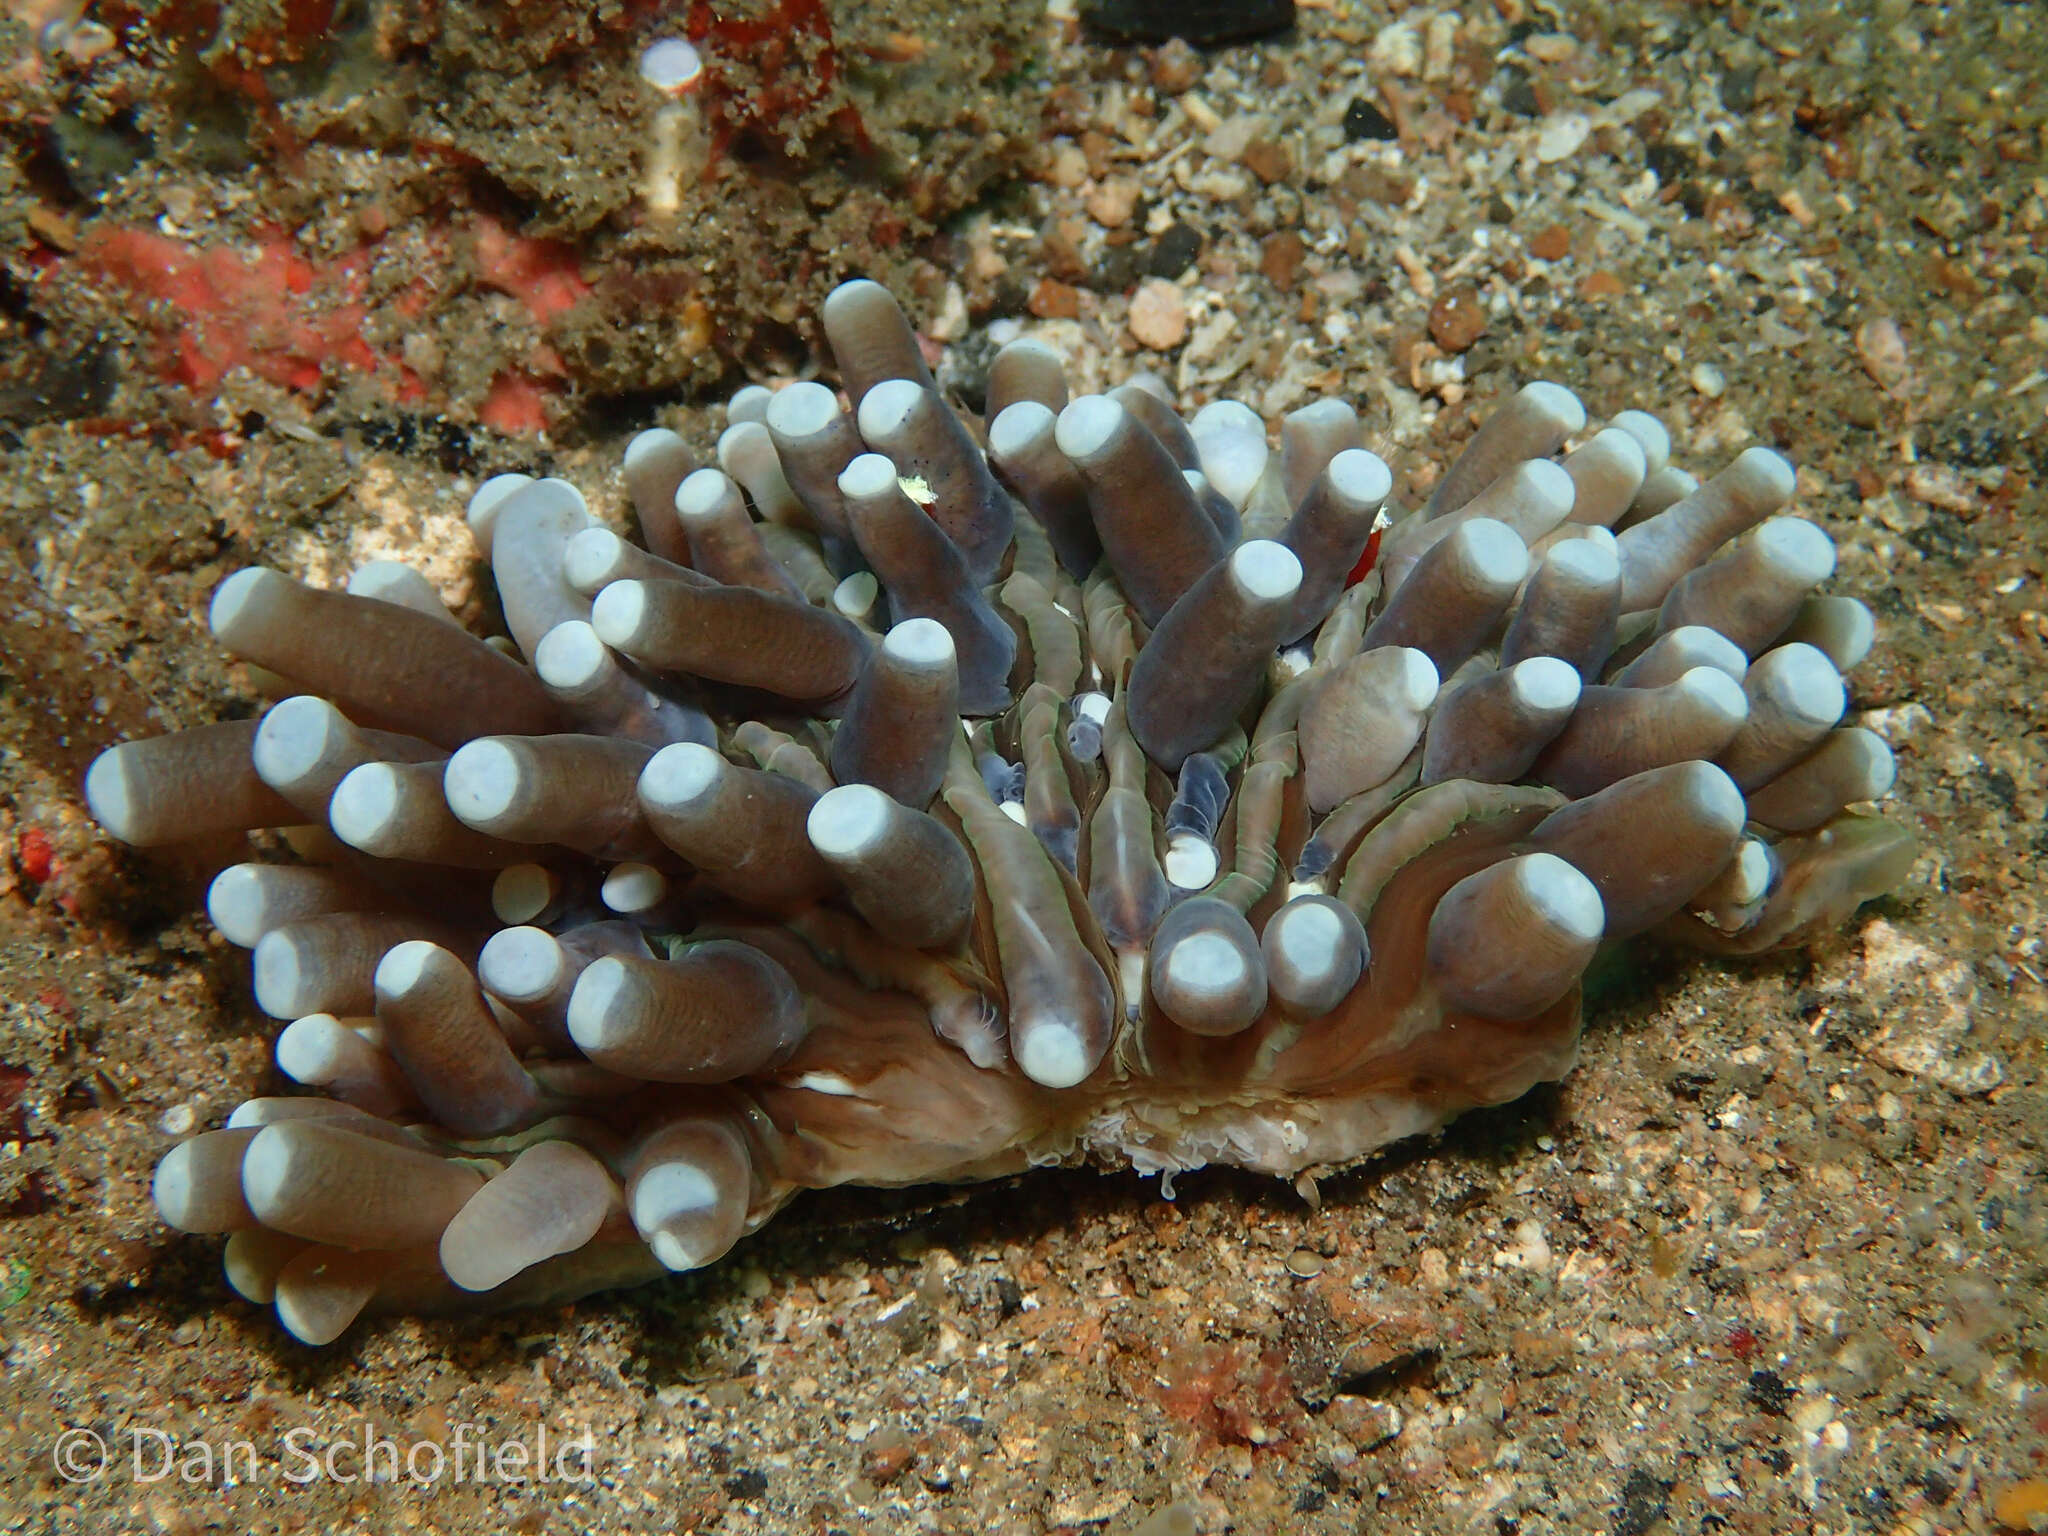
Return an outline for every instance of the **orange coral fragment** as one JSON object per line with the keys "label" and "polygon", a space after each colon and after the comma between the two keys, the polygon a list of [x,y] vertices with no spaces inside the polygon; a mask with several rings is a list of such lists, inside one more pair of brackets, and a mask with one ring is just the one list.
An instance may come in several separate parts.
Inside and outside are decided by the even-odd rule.
{"label": "orange coral fragment", "polygon": [[384,362],[362,337],[364,276],[358,257],[345,257],[316,267],[284,233],[268,233],[247,253],[225,246],[196,246],[143,228],[99,228],[90,232],[81,244],[77,260],[87,270],[135,296],[173,309],[161,339],[159,360],[166,378],[198,390],[211,390],[231,370],[242,366],[270,382],[301,391],[316,390],[328,368],[374,371]]}

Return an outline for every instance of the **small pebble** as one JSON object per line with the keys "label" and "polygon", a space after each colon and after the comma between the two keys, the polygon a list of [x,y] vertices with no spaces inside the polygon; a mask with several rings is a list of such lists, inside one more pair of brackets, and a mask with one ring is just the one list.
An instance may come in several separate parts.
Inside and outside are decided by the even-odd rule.
{"label": "small pebble", "polygon": [[1155,89],[1170,95],[1179,95],[1199,81],[1203,72],[1202,56],[1184,39],[1176,37],[1155,50],[1150,60],[1150,78]]}
{"label": "small pebble", "polygon": [[1392,119],[1369,98],[1360,95],[1350,103],[1345,113],[1342,125],[1346,140],[1351,143],[1366,140],[1392,140],[1398,137],[1398,129]]}
{"label": "small pebble", "polygon": [[1380,29],[1371,47],[1369,58],[1376,70],[1400,76],[1413,76],[1420,72],[1423,61],[1423,47],[1421,35],[1415,22],[1394,22]]}
{"label": "small pebble", "polygon": [[181,1136],[189,1134],[197,1124],[197,1113],[190,1103],[181,1103],[172,1106],[164,1112],[158,1123],[161,1131],[168,1135]]}
{"label": "small pebble", "polygon": [[1898,325],[1890,317],[1880,317],[1863,323],[1855,334],[1855,344],[1866,373],[1884,390],[1896,394],[1901,390],[1910,372],[1906,343]]}
{"label": "small pebble", "polygon": [[1546,119],[1539,132],[1535,151],[1537,159],[1543,163],[1554,163],[1567,159],[1578,151],[1591,133],[1591,121],[1584,114],[1564,113]]}
{"label": "small pebble", "polygon": [[1241,157],[1242,163],[1264,183],[1270,185],[1287,180],[1293,169],[1292,155],[1285,145],[1269,139],[1260,138],[1252,140],[1245,148]]}
{"label": "small pebble", "polygon": [[1725,391],[1726,381],[1723,371],[1710,363],[1703,362],[1694,365],[1688,376],[1692,387],[1701,395],[1710,399],[1719,399]]}
{"label": "small pebble", "polygon": [[1462,353],[1476,343],[1486,330],[1487,316],[1476,292],[1468,287],[1459,287],[1447,291],[1438,297],[1428,312],[1428,328],[1432,341],[1447,353]]}
{"label": "small pebble", "polygon": [[1138,197],[1136,181],[1122,177],[1109,177],[1097,184],[1084,198],[1084,206],[1092,219],[1107,228],[1119,227],[1131,221]]}
{"label": "small pebble", "polygon": [[1153,350],[1166,351],[1178,346],[1187,337],[1188,317],[1185,299],[1174,283],[1154,278],[1140,285],[1131,302],[1127,322],[1131,334],[1142,345]]}
{"label": "small pebble", "polygon": [[1528,56],[1541,62],[1552,64],[1562,63],[1574,57],[1579,47],[1578,40],[1568,33],[1533,33],[1522,40],[1523,50]]}
{"label": "small pebble", "polygon": [[1270,235],[1261,245],[1260,272],[1283,292],[1291,291],[1298,271],[1306,255],[1306,245],[1300,234],[1291,229]]}
{"label": "small pebble", "polygon": [[1286,1267],[1291,1274],[1299,1278],[1312,1278],[1322,1273],[1325,1266],[1324,1258],[1312,1250],[1301,1248],[1293,1251],[1286,1261]]}
{"label": "small pebble", "polygon": [[1041,278],[1027,300],[1027,307],[1031,314],[1040,319],[1074,319],[1079,315],[1080,295],[1076,288],[1051,278]]}
{"label": "small pebble", "polygon": [[869,1480],[878,1486],[886,1486],[896,1480],[916,1459],[916,1447],[901,1429],[890,1427],[875,1432],[862,1446],[862,1472]]}
{"label": "small pebble", "polygon": [[1531,255],[1546,261],[1561,260],[1570,253],[1571,243],[1569,232],[1561,225],[1552,224],[1529,240],[1529,250]]}
{"label": "small pebble", "polygon": [[1201,251],[1204,238],[1200,230],[1184,222],[1176,222],[1161,233],[1145,257],[1144,268],[1149,276],[1171,279],[1177,279],[1191,266]]}
{"label": "small pebble", "polygon": [[1078,187],[1086,180],[1089,173],[1087,157],[1079,146],[1069,141],[1063,141],[1053,148],[1045,173],[1044,179],[1061,188],[1070,190]]}

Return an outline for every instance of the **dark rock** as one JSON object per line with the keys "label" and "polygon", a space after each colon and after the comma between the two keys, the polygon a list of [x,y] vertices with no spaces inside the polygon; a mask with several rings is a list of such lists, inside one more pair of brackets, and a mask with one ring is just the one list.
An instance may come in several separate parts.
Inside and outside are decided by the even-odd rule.
{"label": "dark rock", "polygon": [[1612,1528],[1613,1536],[1643,1536],[1666,1519],[1669,1505],[1669,1484],[1639,1470],[1633,1470],[1627,1476],[1623,1485],[1621,1502]]}
{"label": "dark rock", "polygon": [[1088,27],[1123,41],[1162,43],[1177,37],[1197,46],[1247,40],[1283,30],[1294,24],[1295,0],[1092,0],[1082,9],[1082,20]]}
{"label": "dark rock", "polygon": [[1751,1373],[1748,1386],[1748,1396],[1752,1403],[1764,1412],[1776,1416],[1785,1416],[1796,1393],[1774,1370],[1761,1369]]}
{"label": "dark rock", "polygon": [[1722,103],[1729,111],[1745,115],[1755,107],[1758,72],[1755,68],[1730,69],[1721,79],[1719,92]]}
{"label": "dark rock", "polygon": [[1366,140],[1392,140],[1398,136],[1398,130],[1391,118],[1367,97],[1359,96],[1350,103],[1343,118],[1343,128],[1347,142]]}
{"label": "dark rock", "polygon": [[1502,70],[1499,77],[1502,85],[1501,102],[1504,109],[1519,116],[1534,117],[1541,115],[1542,108],[1529,75],[1524,71],[1511,67]]}
{"label": "dark rock", "polygon": [[1175,223],[1164,231],[1153,244],[1145,257],[1144,268],[1147,275],[1172,280],[1178,279],[1199,255],[1204,238],[1200,230],[1186,223]]}

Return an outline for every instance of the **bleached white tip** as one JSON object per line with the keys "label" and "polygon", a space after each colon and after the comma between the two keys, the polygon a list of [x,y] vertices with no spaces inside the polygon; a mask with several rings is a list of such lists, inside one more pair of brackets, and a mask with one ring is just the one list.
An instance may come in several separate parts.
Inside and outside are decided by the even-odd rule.
{"label": "bleached white tip", "polygon": [[1460,545],[1459,552],[1467,569],[1484,585],[1495,590],[1508,590],[1520,585],[1528,573],[1528,549],[1521,537],[1505,524],[1490,518],[1472,518],[1460,524],[1449,537]]}
{"label": "bleached white tip", "polygon": [[764,419],[771,433],[794,440],[804,439],[828,428],[840,411],[836,395],[826,386],[809,380],[790,384],[775,392],[768,404]]}
{"label": "bleached white tip", "polygon": [[682,38],[662,38],[651,43],[642,51],[638,66],[639,75],[646,83],[667,94],[681,94],[694,88],[702,79],[705,67],[701,55],[694,45]]}
{"label": "bleached white tip", "polygon": [[682,1272],[701,1267],[719,1256],[691,1243],[671,1228],[680,1223],[687,1229],[697,1224],[689,1220],[717,1210],[721,1202],[721,1192],[711,1174],[696,1165],[682,1160],[664,1160],[643,1170],[634,1182],[630,1214],[657,1259],[671,1271]]}
{"label": "bleached white tip", "polygon": [[296,937],[285,928],[266,933],[255,946],[253,962],[253,991],[260,1008],[272,1017],[290,1019],[314,1012],[311,979],[305,973],[305,959],[300,953]]}
{"label": "bleached white tip", "polygon": [[1769,563],[1791,581],[1804,586],[1813,586],[1827,579],[1834,572],[1836,557],[1835,544],[1825,531],[1805,519],[1786,517],[1771,519],[1759,527],[1753,536],[1759,552],[1765,556]]}
{"label": "bleached white tip", "polygon": [[477,971],[480,983],[490,993],[510,1004],[528,1004],[546,997],[560,985],[567,969],[566,954],[558,940],[543,928],[518,926],[501,930],[486,941],[478,957]]}
{"label": "bleached white tip", "polygon": [[1192,832],[1179,832],[1170,838],[1162,866],[1171,885],[1182,890],[1197,890],[1205,888],[1215,879],[1219,868],[1219,856],[1213,843]]}
{"label": "bleached white tip", "polygon": [[726,404],[726,415],[729,427],[750,424],[761,424],[764,420],[768,404],[773,392],[760,384],[748,384],[736,391]]}
{"label": "bleached white tip", "polygon": [[1738,681],[1745,678],[1749,669],[1749,659],[1739,646],[1708,626],[1684,625],[1670,631],[1658,643],[1668,643],[1695,666],[1709,666],[1722,671]]}
{"label": "bleached white tip", "polygon": [[209,627],[213,635],[232,648],[232,635],[242,615],[262,589],[289,580],[278,573],[263,567],[248,567],[226,578],[216,589],[209,607]]}
{"label": "bleached white tip", "polygon": [[1739,722],[1747,717],[1749,706],[1743,686],[1719,668],[1711,666],[1696,666],[1684,673],[1672,686],[1687,699],[1729,722]]}
{"label": "bleached white tip", "polygon": [[1045,435],[1054,431],[1057,419],[1050,408],[1037,400],[1019,400],[1005,407],[991,422],[988,429],[988,441],[991,454],[999,460],[1011,456]]}
{"label": "bleached white tip", "polygon": [[880,584],[872,572],[857,571],[844,578],[834,587],[831,597],[833,610],[848,619],[859,621],[869,617],[880,597]]}
{"label": "bleached white tip", "polygon": [[1603,465],[1619,479],[1632,480],[1638,487],[1649,472],[1649,458],[1642,442],[1636,435],[1616,425],[1610,425],[1594,435],[1573,457],[1588,457]]}
{"label": "bleached white tip", "polygon": [[1265,473],[1272,454],[1263,434],[1263,425],[1258,425],[1250,430],[1223,429],[1196,434],[1196,443],[1203,471],[1213,487],[1236,507],[1242,509]]}
{"label": "bleached white tip", "polygon": [[1620,566],[1614,538],[1604,529],[1597,529],[1599,533],[1607,534],[1605,540],[1582,536],[1564,539],[1550,548],[1544,556],[1544,565],[1573,586],[1582,589],[1601,589],[1619,582]]}
{"label": "bleached white tip", "polygon": [[1830,640],[1830,649],[1840,670],[1846,672],[1860,664],[1868,655],[1874,644],[1875,634],[1875,618],[1870,609],[1858,599],[1840,598],[1831,606],[1839,618],[1839,632]]}
{"label": "bleached white tip", "polygon": [[378,842],[389,832],[401,809],[400,779],[392,764],[368,763],[351,770],[339,783],[328,805],[329,825],[336,835],[351,846],[374,853]]}
{"label": "bleached white tip", "polygon": [[191,1230],[193,1225],[202,1221],[195,1193],[195,1182],[192,1164],[197,1154],[189,1142],[181,1142],[171,1148],[160,1161],[152,1178],[151,1191],[154,1204],[166,1223],[181,1231]]}
{"label": "bleached white tip", "polygon": [[902,620],[891,628],[882,643],[882,650],[901,665],[921,670],[936,670],[956,663],[956,649],[950,633],[937,621],[927,617]]}
{"label": "bleached white tip", "polygon": [[1583,873],[1559,856],[1541,852],[1521,856],[1512,862],[1519,890],[1533,911],[1552,929],[1579,941],[1597,940],[1605,929],[1604,905],[1596,887]]}
{"label": "bleached white tip", "polygon": [[1018,1067],[1032,1080],[1047,1088],[1062,1089],[1076,1086],[1088,1076],[1094,1065],[1078,1031],[1067,1022],[1054,1020],[1035,1023],[1025,1031],[1013,1030],[1012,1045]]}
{"label": "bleached white tip", "polygon": [[1228,998],[1245,988],[1250,974],[1244,955],[1228,937],[1220,933],[1197,931],[1183,938],[1169,949],[1160,972],[1160,984],[1170,989],[1180,1000],[1195,1003]]}
{"label": "bleached white tip", "polygon": [[1431,658],[1421,650],[1405,647],[1392,648],[1399,666],[1395,679],[1391,702],[1412,712],[1418,712],[1427,708],[1435,701],[1440,685],[1439,673]]}
{"label": "bleached white tip", "polygon": [[1766,654],[1752,667],[1751,686],[1765,690],[1770,698],[1792,718],[1811,725],[1832,724],[1840,718],[1847,704],[1845,684],[1828,656],[1817,648],[1800,642],[1781,646]]}
{"label": "bleached white tip", "polygon": [[670,459],[687,452],[687,446],[677,432],[664,428],[650,428],[637,433],[630,441],[622,457],[622,470],[629,476],[646,467],[651,459]]}
{"label": "bleached white tip", "polygon": [[600,1051],[608,1048],[628,1032],[612,1017],[615,1007],[628,986],[630,978],[626,965],[615,957],[605,956],[595,961],[579,975],[572,991],[566,1018],[569,1033],[577,1045],[587,1051]]}
{"label": "bleached white tip", "polygon": [[1084,395],[1071,400],[1056,419],[1055,442],[1060,451],[1078,463],[1091,459],[1101,452],[1121,426],[1126,411],[1118,402],[1104,395]]}
{"label": "bleached white tip", "polygon": [[1305,977],[1325,974],[1337,963],[1346,944],[1349,931],[1338,913],[1324,903],[1317,901],[1290,902],[1270,919],[1262,940],[1276,960]]}
{"label": "bleached white tip", "polygon": [[924,401],[924,387],[914,380],[892,379],[878,382],[871,386],[860,400],[855,422],[863,439],[871,443],[884,443],[895,439],[904,431]]}
{"label": "bleached white tip", "polygon": [[259,1127],[300,1118],[348,1120],[357,1114],[353,1109],[336,1101],[316,1098],[267,1096],[244,1100],[232,1110],[226,1122],[227,1129]]}
{"label": "bleached white tip", "polygon": [[1112,705],[1109,695],[1096,691],[1087,691],[1073,695],[1072,708],[1076,718],[1088,720],[1098,725],[1106,721]]}
{"label": "bleached white tip", "polygon": [[1752,497],[1782,505],[1791,499],[1796,488],[1796,473],[1792,464],[1785,456],[1771,449],[1757,446],[1744,450],[1725,473],[1739,474]]}
{"label": "bleached white tip", "polygon": [[265,784],[280,790],[293,786],[323,762],[338,729],[347,725],[339,711],[325,699],[310,695],[297,695],[273,705],[260,721],[251,749],[252,765]]}
{"label": "bleached white tip", "polygon": [[1384,502],[1392,489],[1391,470],[1379,456],[1362,449],[1348,449],[1340,452],[1331,459],[1325,471],[1332,490],[1355,508],[1376,507]]}
{"label": "bleached white tip", "polygon": [[132,755],[131,744],[123,743],[100,753],[91,764],[85,777],[84,790],[89,811],[100,826],[117,839],[131,842],[142,830],[128,771],[128,758]]}
{"label": "bleached white tip", "polygon": [[1626,433],[1639,445],[1644,459],[1646,476],[1664,468],[1669,462],[1671,445],[1668,431],[1657,418],[1641,410],[1629,409],[1618,413],[1609,425]]}
{"label": "bleached white tip", "polygon": [[1851,743],[1855,775],[1852,791],[1855,799],[1874,800],[1881,798],[1891,790],[1896,778],[1896,762],[1891,747],[1874,732],[1858,727],[1844,733]]}
{"label": "bleached white tip", "polygon": [[579,530],[568,540],[564,550],[563,563],[564,577],[580,594],[589,595],[598,591],[615,578],[621,564],[624,541],[612,530],[600,526]]}
{"label": "bleached white tip", "polygon": [[853,318],[864,308],[869,309],[878,304],[891,308],[895,308],[895,299],[887,288],[871,279],[855,277],[841,282],[828,293],[821,306],[821,318],[828,327],[843,319]]}
{"label": "bleached white tip", "polygon": [[1277,541],[1254,539],[1241,544],[1229,557],[1231,575],[1248,599],[1255,602],[1274,603],[1290,600],[1299,589],[1303,576],[1302,565],[1293,551]]}
{"label": "bleached white tip", "polygon": [[209,918],[217,930],[232,943],[244,948],[253,948],[263,935],[267,904],[264,889],[264,866],[250,863],[228,866],[209,885],[206,901]]}
{"label": "bleached white tip", "polygon": [[1235,399],[1218,399],[1202,406],[1190,421],[1190,433],[1198,438],[1210,432],[1225,431],[1253,434],[1263,438],[1265,431],[1264,419],[1249,406]]}
{"label": "bleached white tip", "polygon": [[452,812],[467,825],[490,832],[520,798],[524,787],[521,757],[507,742],[494,738],[481,738],[462,746],[448,761],[443,773],[443,791]]}
{"label": "bleached white tip", "polygon": [[[898,489],[899,479],[896,467],[891,459],[881,453],[864,453],[853,458],[839,475],[837,483],[841,494],[851,499],[866,500],[887,496]],[[879,385],[870,394],[870,399],[887,385]]]}
{"label": "bleached white tip", "polygon": [[1740,789],[1724,770],[1713,764],[1695,760],[1680,765],[1679,788],[1687,809],[1702,822],[1730,833],[1741,827],[1746,819],[1746,803]]}
{"label": "bleached white tip", "polygon": [[466,507],[465,520],[481,553],[488,557],[491,551],[493,532],[497,515],[512,495],[533,482],[533,477],[517,473],[507,473],[492,477],[483,482],[472,495]]}
{"label": "bleached white tip", "polygon": [[534,668],[541,681],[551,689],[568,692],[586,689],[608,669],[609,653],[593,627],[587,621],[571,620],[555,626],[541,640],[535,649]]}
{"label": "bleached white tip", "polygon": [[559,890],[559,879],[547,867],[535,863],[523,863],[507,866],[494,877],[491,894],[492,911],[499,921],[510,924],[525,924],[542,914],[554,901]]}
{"label": "bleached white tip", "polygon": [[716,447],[719,466],[743,484],[771,471],[779,478],[781,471],[772,436],[765,425],[765,399],[760,417],[736,421],[721,434]]}
{"label": "bleached white tip", "polygon": [[289,1120],[267,1125],[250,1143],[241,1162],[244,1197],[251,1209],[259,1218],[280,1208],[294,1183],[294,1143],[298,1137]]}
{"label": "bleached white tip", "polygon": [[638,792],[643,802],[656,809],[671,809],[686,806],[710,791],[726,771],[727,765],[722,757],[710,748],[699,743],[679,743],[663,748],[648,761],[638,782]]}
{"label": "bleached white tip", "polygon": [[1727,874],[1722,877],[1726,882],[1725,893],[1728,900],[1745,905],[1761,900],[1768,894],[1776,875],[1776,861],[1768,845],[1755,838],[1745,838]]}
{"label": "bleached white tip", "polygon": [[1517,702],[1524,709],[1535,713],[1552,714],[1568,711],[1575,707],[1582,691],[1582,680],[1577,670],[1568,663],[1556,657],[1540,656],[1526,659],[1510,669],[1510,687]]}
{"label": "bleached white tip", "polygon": [[674,508],[679,518],[686,521],[705,518],[717,512],[725,501],[738,492],[734,482],[719,468],[702,468],[685,477],[675,493]]}
{"label": "bleached white tip", "polygon": [[870,854],[884,839],[891,824],[894,802],[878,789],[866,784],[847,784],[828,791],[815,801],[807,818],[807,831],[814,848],[828,860],[855,860]]}
{"label": "bleached white tip", "polygon": [[665,899],[668,889],[668,878],[661,870],[646,864],[627,862],[612,866],[600,885],[600,899],[608,910],[624,915],[631,915],[648,911]]}
{"label": "bleached white tip", "polygon": [[279,1035],[275,1049],[275,1059],[280,1070],[295,1082],[315,1086],[329,1082],[348,1059],[342,1054],[348,1043],[340,1037],[350,1032],[330,1014],[320,1013],[303,1016],[289,1024]]}
{"label": "bleached white tip", "polygon": [[1576,500],[1577,486],[1571,474],[1557,461],[1549,459],[1531,459],[1518,464],[1510,473],[1514,479],[1517,500],[1531,519],[1554,526],[1568,516]]}
{"label": "bleached white tip", "polygon": [[422,573],[402,561],[375,560],[358,567],[349,577],[345,589],[348,594],[385,602],[449,623],[457,622],[433,585]]}
{"label": "bleached white tip", "polygon": [[1519,393],[1521,403],[1536,408],[1566,436],[1575,435],[1584,429],[1586,418],[1584,407],[1572,391],[1554,382],[1536,381],[1524,386]]}
{"label": "bleached white tip", "polygon": [[591,624],[598,637],[607,645],[628,650],[638,639],[647,614],[648,601],[645,583],[635,580],[620,580],[606,585],[598,594],[592,606]]}
{"label": "bleached white tip", "polygon": [[373,977],[373,987],[379,998],[396,998],[406,996],[417,986],[425,969],[439,951],[439,947],[424,939],[401,942],[388,950],[378,964]]}

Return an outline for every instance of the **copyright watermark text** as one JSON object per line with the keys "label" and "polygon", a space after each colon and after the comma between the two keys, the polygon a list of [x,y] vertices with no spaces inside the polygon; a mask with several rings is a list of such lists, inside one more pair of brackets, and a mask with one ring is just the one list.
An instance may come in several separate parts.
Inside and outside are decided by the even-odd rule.
{"label": "copyright watermark text", "polygon": [[291,1484],[409,1484],[430,1488],[445,1483],[508,1484],[536,1483],[589,1484],[596,1480],[595,1445],[588,1428],[571,1436],[537,1423],[520,1432],[494,1434],[485,1426],[466,1422],[453,1425],[442,1439],[387,1435],[370,1421],[344,1435],[324,1435],[310,1427],[292,1428],[267,1447],[251,1439],[184,1438],[158,1427],[131,1424],[105,1434],[78,1426],[61,1431],[51,1446],[51,1465],[66,1483],[88,1483],[115,1476],[140,1484],[169,1482],[214,1485],[275,1481]]}

